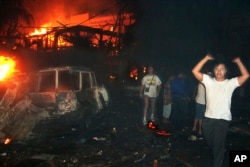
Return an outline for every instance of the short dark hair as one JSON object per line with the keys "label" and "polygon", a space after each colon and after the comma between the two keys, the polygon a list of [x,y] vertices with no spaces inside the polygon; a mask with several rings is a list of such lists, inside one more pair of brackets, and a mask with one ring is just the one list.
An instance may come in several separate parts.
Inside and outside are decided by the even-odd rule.
{"label": "short dark hair", "polygon": [[226,62],[221,61],[219,62],[215,62],[213,69],[214,69],[218,66],[220,65],[224,65],[225,69],[227,70],[225,76],[225,78],[228,78],[229,74],[229,71],[228,66]]}
{"label": "short dark hair", "polygon": [[225,62],[215,62],[214,67],[215,68],[220,65],[224,65],[227,70],[228,70],[227,63]]}

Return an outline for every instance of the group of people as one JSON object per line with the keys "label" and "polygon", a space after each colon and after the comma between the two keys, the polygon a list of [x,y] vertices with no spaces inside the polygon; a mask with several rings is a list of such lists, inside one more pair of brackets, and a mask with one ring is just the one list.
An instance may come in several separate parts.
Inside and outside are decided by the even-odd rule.
{"label": "group of people", "polygon": [[[238,67],[240,72],[239,76],[228,79],[227,74],[228,70],[225,62],[216,62],[213,69],[213,76],[202,72],[203,67],[207,62],[216,59],[210,54],[206,54],[204,58],[199,61],[192,69],[192,73],[199,83],[197,89],[195,100],[195,116],[192,130],[203,136],[206,142],[213,152],[213,167],[221,167],[223,163],[225,152],[226,152],[225,145],[226,136],[232,116],[230,109],[232,96],[235,89],[245,83],[249,77],[249,73],[239,57],[232,60]],[[184,117],[186,116],[187,108],[187,101],[189,101],[183,80],[183,75],[180,74],[174,78],[170,76],[164,85],[163,96],[163,122],[168,123],[171,114],[171,120],[176,127],[183,125]],[[147,112],[150,104],[151,106],[151,114],[150,119],[155,120],[155,114],[156,100],[160,93],[162,82],[158,76],[154,73],[154,69],[151,65],[148,69],[148,74],[143,77],[140,90],[140,97],[144,99],[143,118],[143,125],[147,124],[148,118]]]}
{"label": "group of people", "polygon": [[[182,128],[185,124],[185,117],[187,116],[188,106],[188,101],[190,100],[187,89],[184,77],[184,73],[180,72],[176,75],[172,75],[168,77],[163,86],[163,110],[162,115],[163,119],[162,122],[169,125],[170,121],[176,128]],[[160,94],[162,86],[162,82],[158,75],[154,74],[154,66],[148,66],[148,74],[143,77],[141,86],[140,91],[140,97],[144,100],[143,117],[143,122],[142,120],[143,125],[146,125],[148,121],[155,121],[157,114],[155,114],[156,106],[156,101]],[[149,116],[148,110],[151,109],[151,115]],[[171,115],[171,120],[169,119]]]}

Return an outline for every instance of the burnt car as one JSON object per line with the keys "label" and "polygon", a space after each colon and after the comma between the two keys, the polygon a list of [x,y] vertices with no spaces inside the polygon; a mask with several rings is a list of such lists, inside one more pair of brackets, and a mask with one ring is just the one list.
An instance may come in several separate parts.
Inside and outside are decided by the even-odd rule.
{"label": "burnt car", "polygon": [[109,111],[109,105],[110,101],[108,92],[104,85],[98,85],[94,71],[81,67],[76,67],[69,66],[65,67],[56,67],[43,69],[29,74],[15,74],[14,77],[5,82],[0,82],[0,124],[0,140],[4,140],[6,138],[10,138],[14,140],[20,140],[31,137],[31,135],[38,134],[56,134],[55,131],[59,129],[59,133],[65,133],[65,130],[70,130],[72,128],[73,124],[81,126],[86,130],[93,124],[93,118],[99,113],[105,113]]}
{"label": "burnt car", "polygon": [[59,115],[67,113],[72,111],[79,110],[86,108],[91,108],[93,112],[100,112],[104,108],[106,108],[109,104],[109,96],[107,91],[104,85],[98,85],[97,82],[96,77],[94,72],[88,69],[81,67],[76,67],[69,66],[65,67],[57,67],[44,69],[39,71],[35,73],[30,76],[31,84],[29,95],[32,100],[33,104],[39,107],[46,108],[50,108],[55,111],[54,114]]}

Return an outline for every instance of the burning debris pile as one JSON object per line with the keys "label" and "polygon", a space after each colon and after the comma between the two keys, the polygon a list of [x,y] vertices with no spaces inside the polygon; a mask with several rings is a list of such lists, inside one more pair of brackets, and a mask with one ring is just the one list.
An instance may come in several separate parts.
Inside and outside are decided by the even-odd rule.
{"label": "burning debris pile", "polygon": [[11,58],[0,56],[0,70],[1,76],[0,91],[0,120],[1,124],[0,129],[0,140],[4,141],[5,138],[8,141],[14,139],[18,140],[24,138],[30,131],[36,123],[45,117],[48,116],[48,112],[44,109],[38,108],[32,104],[32,100],[28,98],[27,93],[28,95],[28,76],[24,74],[19,73],[15,71],[15,62]]}

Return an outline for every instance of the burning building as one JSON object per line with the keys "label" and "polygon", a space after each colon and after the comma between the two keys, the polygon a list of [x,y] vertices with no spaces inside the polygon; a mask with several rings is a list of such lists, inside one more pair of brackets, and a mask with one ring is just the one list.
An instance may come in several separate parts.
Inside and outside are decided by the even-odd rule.
{"label": "burning building", "polygon": [[[87,1],[79,2],[63,1],[58,4],[57,1],[42,1],[42,5],[40,1],[31,1],[26,0],[25,3],[28,10],[34,15],[35,21],[34,26],[22,26],[22,31],[24,34],[21,39],[16,40],[17,45],[26,47],[35,50],[42,49],[48,51],[62,49],[67,47],[71,47],[75,45],[79,45],[87,47],[103,48],[115,50],[120,50],[122,47],[122,39],[125,33],[125,28],[135,23],[135,14],[125,10],[121,3],[117,3],[117,1],[101,1],[91,2]],[[115,55],[115,51],[109,53]]]}
{"label": "burning building", "polygon": [[[89,65],[100,68],[108,70],[108,77],[117,70],[120,77],[125,70],[127,62],[126,57],[130,57],[131,55],[128,50],[133,50],[132,47],[126,47],[125,45],[124,39],[128,38],[129,29],[136,23],[136,15],[133,3],[135,3],[131,1],[106,0],[102,1],[98,0],[88,1],[72,1],[64,0],[59,3],[55,0],[35,1],[27,0],[23,0],[25,8],[31,13],[34,18],[34,22],[29,25],[22,23],[17,24],[16,32],[10,48],[17,50],[20,48],[26,49],[22,61],[28,61],[42,67],[63,65]],[[119,58],[121,54],[124,58]],[[126,53],[123,49],[127,48]],[[84,62],[84,64],[79,63]]]}

